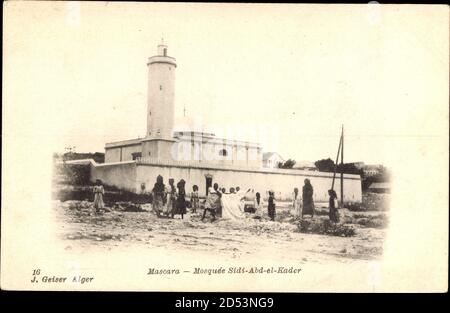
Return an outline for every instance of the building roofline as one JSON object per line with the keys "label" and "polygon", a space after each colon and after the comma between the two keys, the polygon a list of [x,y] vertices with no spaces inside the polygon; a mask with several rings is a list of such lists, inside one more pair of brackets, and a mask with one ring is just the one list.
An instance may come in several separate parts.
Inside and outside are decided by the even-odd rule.
{"label": "building roofline", "polygon": [[118,147],[127,146],[140,145],[143,139],[144,138],[135,138],[137,139],[132,139],[120,141],[105,143],[105,149]]}
{"label": "building roofline", "polygon": [[186,142],[190,142],[195,141],[193,142],[211,143],[218,144],[233,145],[242,146],[246,147],[247,146],[251,147],[262,148],[261,144],[259,143],[245,141],[235,140],[226,139],[224,138],[200,136],[181,136],[176,138],[178,139],[178,140]]}

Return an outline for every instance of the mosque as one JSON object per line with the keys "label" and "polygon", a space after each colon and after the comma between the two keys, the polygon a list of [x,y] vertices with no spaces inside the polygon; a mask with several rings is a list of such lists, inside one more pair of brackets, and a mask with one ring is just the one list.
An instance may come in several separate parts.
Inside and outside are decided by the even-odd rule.
{"label": "mosque", "polygon": [[147,132],[144,138],[134,139],[105,144],[105,162],[119,162],[140,159],[158,159],[180,161],[189,161],[221,165],[232,165],[254,167],[262,167],[262,148],[260,144],[252,142],[232,140],[217,137],[212,133],[189,129],[174,132],[174,107],[176,59],[168,55],[168,46],[162,43],[157,46],[157,55],[150,57],[147,62],[148,70],[148,81]]}
{"label": "mosque", "polygon": [[[227,189],[238,186],[244,190],[250,188],[266,196],[269,190],[274,190],[277,200],[289,200],[295,187],[301,189],[306,178],[310,180],[314,188],[314,201],[328,201],[328,191],[332,183],[333,173],[292,169],[282,169],[263,166],[263,148],[259,143],[218,138],[213,133],[191,129],[174,131],[174,111],[176,59],[168,55],[168,46],[162,43],[157,46],[157,54],[149,58],[147,64],[148,68],[147,129],[144,137],[105,144],[105,163],[101,164],[91,161],[91,180],[100,179],[106,184],[136,192],[150,192],[158,175],[162,175],[166,184],[169,178],[186,180],[186,191],[191,191],[193,185],[199,186],[200,196],[205,196],[212,185],[217,182],[219,186]],[[361,179],[359,175],[344,174],[344,201],[362,202]],[[335,181],[335,189],[339,190],[341,182]]]}

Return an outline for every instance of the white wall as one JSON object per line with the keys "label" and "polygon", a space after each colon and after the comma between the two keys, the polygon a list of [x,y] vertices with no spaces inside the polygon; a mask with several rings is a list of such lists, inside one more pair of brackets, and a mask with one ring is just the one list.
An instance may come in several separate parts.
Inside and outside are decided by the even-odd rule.
{"label": "white wall", "polygon": [[[162,175],[166,184],[169,178],[174,178],[176,183],[183,178],[186,182],[186,190],[190,193],[194,184],[198,185],[200,194],[204,196],[206,189],[206,181],[205,174],[213,175],[213,183],[218,183],[220,187],[225,187],[228,191],[230,187],[234,187],[238,186],[243,190],[251,188],[265,196],[269,189],[274,189],[276,196],[279,200],[290,199],[293,190],[296,186],[300,191],[304,183],[304,179],[309,178],[314,188],[314,197],[315,201],[328,201],[328,195],[327,191],[331,188],[332,177],[333,173],[324,173],[320,172],[308,173],[301,173],[292,174],[294,171],[289,174],[289,170],[279,170],[279,173],[258,171],[243,171],[215,169],[208,169],[168,166],[150,165],[145,164],[137,166],[137,173],[135,189],[139,190],[141,183],[145,183],[148,192],[150,191],[156,181],[157,175]],[[361,202],[362,198],[361,185],[361,180],[355,175],[346,175],[344,182],[344,201]],[[334,187],[339,196],[340,188],[339,177],[337,175]]]}
{"label": "white wall", "polygon": [[91,164],[91,180],[93,183],[97,179],[101,179],[103,183],[108,185],[113,186],[135,192],[140,189],[136,189],[136,162],[124,162],[126,163],[98,164]]}
{"label": "white wall", "polygon": [[142,150],[142,146],[141,143],[134,145],[129,145],[120,147],[112,148],[105,149],[105,163],[119,162],[124,161],[128,161],[132,160],[132,153],[139,152],[143,151]]}
{"label": "white wall", "polygon": [[[206,190],[206,180],[205,175],[212,175],[213,183],[218,183],[220,187],[225,187],[228,191],[230,187],[238,186],[243,190],[250,188],[260,193],[267,198],[267,191],[271,189],[275,191],[276,199],[281,200],[290,200],[294,188],[297,187],[301,191],[305,178],[309,178],[314,189],[314,198],[316,202],[328,201],[328,191],[331,187],[333,173],[299,171],[278,169],[274,170],[231,170],[202,167],[143,164],[137,164],[132,161],[112,164],[93,164],[91,168],[91,182],[100,179],[106,184],[136,192],[140,192],[141,184],[145,183],[146,191],[151,191],[158,175],[162,175],[167,185],[169,178],[174,178],[176,183],[183,178],[186,182],[186,190],[190,193],[194,184],[198,185],[200,195],[204,197]],[[358,175],[344,175],[344,200],[351,202],[362,202],[361,180]],[[339,196],[340,193],[340,180],[337,174],[334,188]]]}
{"label": "white wall", "polygon": [[[175,86],[175,65],[167,63],[159,63],[152,63],[148,65],[148,98],[147,121],[147,136],[157,137],[159,130],[161,138],[172,138],[172,134],[174,122],[174,108]],[[149,59],[154,61],[157,59],[163,62],[169,61],[172,62],[169,58],[161,57],[153,57]]]}
{"label": "white wall", "polygon": [[[183,141],[176,142],[172,148],[174,152],[173,155],[173,159],[177,161],[204,161],[210,164],[223,165],[234,165],[243,166],[262,167],[262,150],[255,147],[248,147],[248,156],[246,147],[234,144],[234,145],[229,141],[222,143],[214,143],[206,142],[202,144],[196,141],[193,146],[191,141]],[[220,155],[220,151],[224,149],[228,152],[226,156]]]}

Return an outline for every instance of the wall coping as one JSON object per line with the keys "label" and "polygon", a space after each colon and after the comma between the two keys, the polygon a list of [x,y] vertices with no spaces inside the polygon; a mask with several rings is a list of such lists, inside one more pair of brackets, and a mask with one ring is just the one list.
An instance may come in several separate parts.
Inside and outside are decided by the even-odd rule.
{"label": "wall coping", "polygon": [[92,164],[96,167],[104,167],[111,166],[124,165],[131,164],[135,164],[137,163],[133,160],[129,160],[131,161],[114,162],[106,163],[97,163],[94,161],[95,164]]}

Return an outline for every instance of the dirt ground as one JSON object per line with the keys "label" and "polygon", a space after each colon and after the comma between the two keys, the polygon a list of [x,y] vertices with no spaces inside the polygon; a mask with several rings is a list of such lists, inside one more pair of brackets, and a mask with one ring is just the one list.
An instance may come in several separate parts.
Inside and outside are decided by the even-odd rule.
{"label": "dirt ground", "polygon": [[[219,219],[213,222],[208,218],[201,222],[201,213],[187,213],[182,220],[180,215],[173,218],[159,218],[151,212],[151,204],[143,204],[137,212],[128,212],[117,206],[107,207],[107,211],[100,215],[93,213],[92,202],[73,200],[64,201],[54,200],[53,205],[56,221],[58,235],[63,241],[66,250],[86,252],[92,249],[109,251],[133,248],[151,249],[155,248],[181,252],[185,251],[217,254],[227,260],[242,259],[248,256],[257,257],[275,261],[326,262],[330,260],[349,263],[353,260],[375,260],[382,256],[382,250],[386,229],[387,213],[374,212],[352,212],[346,209],[340,210],[341,224],[354,229],[355,235],[347,237],[307,233],[299,232],[299,221],[292,216],[287,204],[277,209],[277,220],[273,222],[264,217],[259,220],[254,218],[254,214],[246,213],[246,218],[241,220],[229,220]],[[319,210],[312,222],[321,222],[328,219],[326,209]]]}

